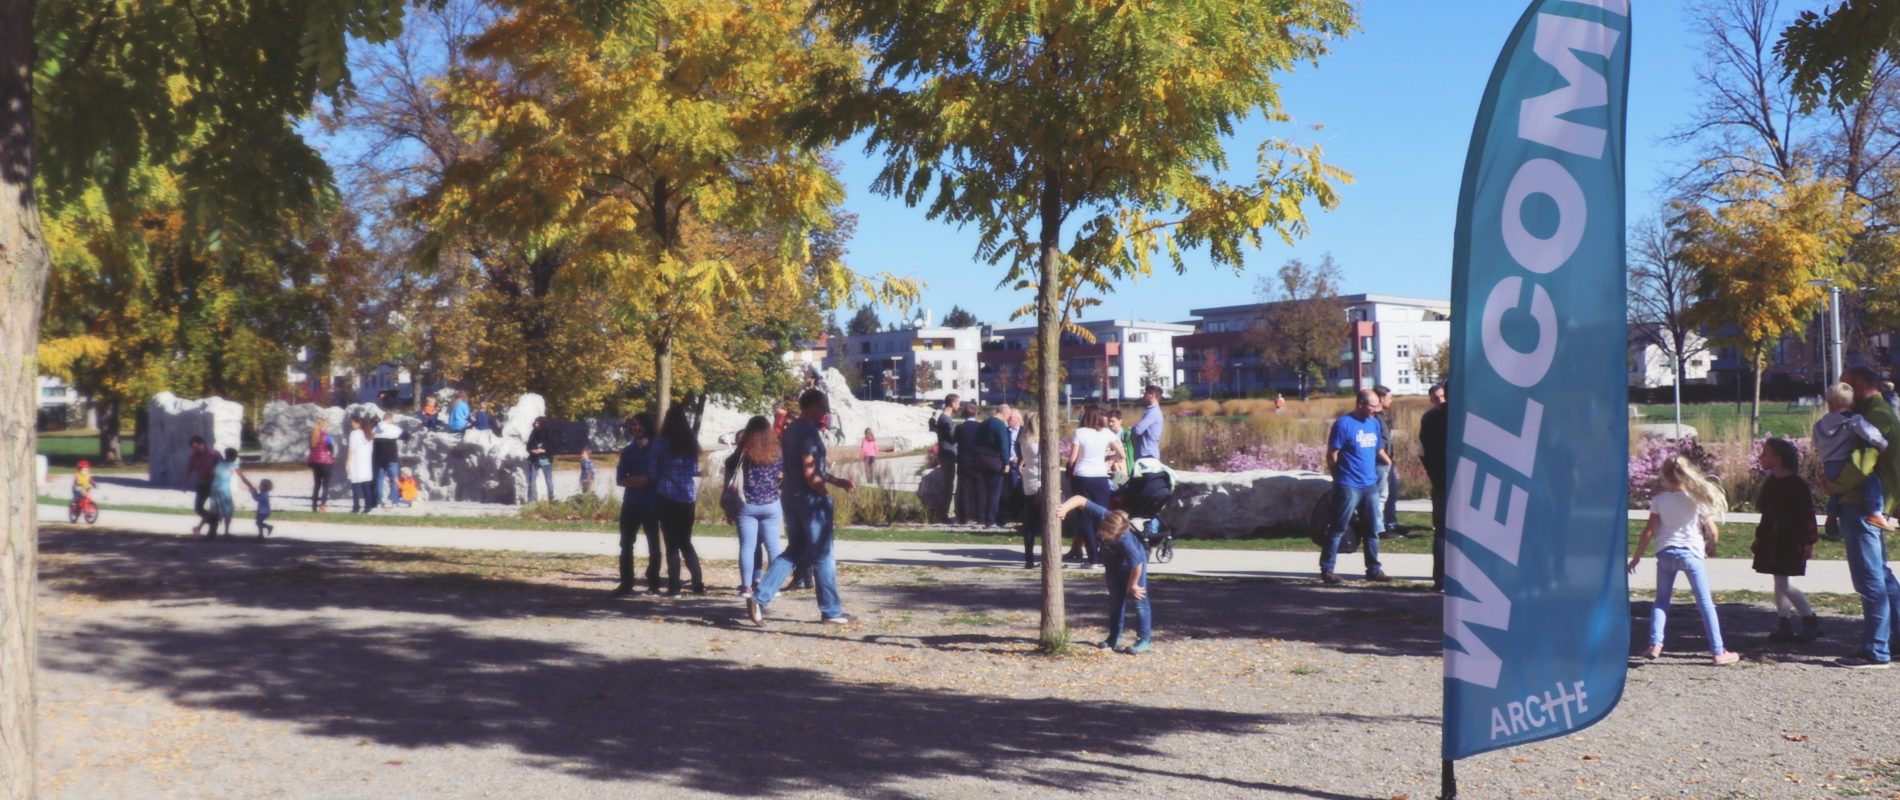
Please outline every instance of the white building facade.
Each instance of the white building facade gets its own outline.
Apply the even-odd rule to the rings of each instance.
[[[852,388],[861,399],[939,401],[951,393],[972,397],[978,387],[978,360],[984,333],[981,327],[956,328],[919,326],[892,329],[861,335],[833,336],[827,365],[856,377],[857,385]],[[919,364],[928,364],[926,386],[918,386]]]

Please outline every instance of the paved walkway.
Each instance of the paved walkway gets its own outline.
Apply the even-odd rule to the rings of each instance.
[[[497,530],[368,525],[281,521],[273,538],[375,545],[611,555],[617,553],[617,537],[609,534],[566,531]],[[1022,567],[1020,547],[987,543],[958,544],[948,543],[838,541],[837,554],[840,561],[871,564],[952,567]],[[1315,551],[1213,550],[1178,548],[1173,562],[1153,567],[1156,574],[1219,577],[1314,578],[1318,572]],[[149,533],[189,535],[191,516],[107,510],[101,524]],[[1744,559],[1716,559],[1709,561],[1712,584],[1720,589],[1772,592],[1772,577],[1755,573]],[[1796,585],[1810,592],[1852,593],[1851,583],[1845,561],[1815,561]],[[1387,573],[1402,580],[1428,581],[1432,557],[1422,554],[1387,554],[1381,558]],[[736,542],[724,537],[701,537],[698,549],[708,558],[736,559]],[[1631,577],[1631,588],[1654,588],[1654,572],[1647,563]],[[39,505],[40,522],[66,522],[64,506]],[[1352,578],[1363,563],[1360,555],[1341,556],[1341,575]],[[236,524],[241,534],[255,529],[246,518]],[[250,544],[242,535],[232,547]],[[1070,570],[1072,575],[1101,574]]]

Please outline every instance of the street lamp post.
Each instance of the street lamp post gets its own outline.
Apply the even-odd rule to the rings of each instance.
[[[1825,387],[1833,382],[1845,368],[1844,363],[1840,314],[1840,286],[1832,279],[1822,278],[1806,281],[1808,285],[1827,288],[1828,294],[1827,318],[1824,327],[1824,337],[1825,343],[1822,385],[1825,393]]]

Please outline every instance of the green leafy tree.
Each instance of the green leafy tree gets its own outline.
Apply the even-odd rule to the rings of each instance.
[[[913,374],[914,394],[920,397],[936,390],[943,385],[938,377],[934,362],[927,360],[917,360]]]
[[[1326,371],[1339,365],[1348,337],[1344,300],[1338,295],[1342,272],[1330,254],[1326,254],[1317,265],[1310,265],[1298,258],[1290,259],[1281,266],[1275,276],[1261,278],[1260,285],[1261,298],[1269,304],[1264,324],[1248,329],[1245,339],[1270,362],[1291,368],[1298,377],[1301,398],[1308,394],[1310,386],[1324,384]]]
[[[858,308],[847,324],[847,334],[854,336],[861,336],[877,332],[882,329],[882,323],[873,307],[866,305]]]
[[[975,327],[981,324],[975,315],[959,306],[954,306],[945,316],[942,321],[943,326],[949,328],[962,328]]]
[[[1305,203],[1331,207],[1344,173],[1322,162],[1318,149],[1275,138],[1259,145],[1257,174],[1235,182],[1223,141],[1240,121],[1257,114],[1284,123],[1278,75],[1325,55],[1328,42],[1355,27],[1353,5],[1345,0],[1289,0],[1268,4],[1175,0],[1138,4],[1096,2],[1031,4],[982,0],[960,3],[823,0],[818,7],[841,34],[868,44],[869,80],[860,81],[854,70],[835,70],[811,115],[822,138],[868,130],[867,146],[887,158],[874,189],[927,208],[930,218],[975,226],[981,237],[979,255],[1007,269],[1003,283],[1036,288],[1037,352],[1056,353],[1065,313],[1065,289],[1084,285],[1107,291],[1115,281],[1148,275],[1156,253],[1165,253],[1177,272],[1185,269],[1184,249],[1202,249],[1214,263],[1236,267],[1267,231],[1289,240],[1305,232]],[[1046,647],[1067,639],[1059,564],[1050,559],[1043,572],[1042,636]],[[1038,360],[1038,407],[1057,409],[1057,358]],[[1059,425],[1044,426],[1043,463],[1046,485],[1056,485]],[[1056,493],[1047,492],[1041,512],[1048,542],[1057,537]]]
[[[1900,59],[1900,0],[1846,0],[1823,11],[1803,10],[1784,32],[1774,49],[1791,78],[1792,88],[1808,109],[1824,104],[1838,108],[1865,98],[1874,87],[1873,75],[1881,59]]]

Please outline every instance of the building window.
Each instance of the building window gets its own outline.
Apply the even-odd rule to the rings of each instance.
[[[1148,341],[1148,334],[1144,332],[1133,332],[1128,335],[1128,343],[1144,343]]]
[[[1403,386],[1412,384],[1411,373],[1410,369],[1398,369],[1396,383]]]
[[[1411,357],[1411,346],[1409,342],[1403,342],[1396,343],[1396,356],[1402,359]]]

